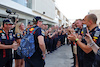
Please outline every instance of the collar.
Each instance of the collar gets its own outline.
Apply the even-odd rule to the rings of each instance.
[[[97,26],[93,28],[90,32],[91,32],[95,31],[100,28]]]
[[[36,25],[32,26],[35,27],[39,27]]]
[[[4,29],[2,29],[3,33],[5,33]],[[9,30],[8,33],[12,31],[10,30]]]

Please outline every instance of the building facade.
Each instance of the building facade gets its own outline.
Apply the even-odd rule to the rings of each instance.
[[[55,7],[55,12],[56,18],[55,16],[56,23],[57,21],[59,26],[64,25],[64,27],[65,27],[69,26],[69,21],[63,14],[59,9],[56,4]]]
[[[59,10],[57,10],[57,14],[56,12],[56,9],[59,9],[55,6],[55,0],[0,0],[0,24],[4,18],[7,17],[8,13],[5,11],[8,9],[12,10],[12,12],[17,12],[15,13],[19,15],[19,22],[24,22],[25,26],[27,25],[28,21],[32,21],[33,17],[37,16],[41,16],[43,20],[44,25],[45,24],[52,25],[58,25],[56,24],[63,25],[61,24],[66,23],[66,17],[63,16]],[[56,16],[59,16],[58,21],[55,20]],[[17,15],[9,15],[12,17],[13,16],[17,17]],[[64,21],[65,19],[65,23]]]

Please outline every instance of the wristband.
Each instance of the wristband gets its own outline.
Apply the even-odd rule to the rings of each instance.
[[[90,46],[91,48],[94,44],[95,43],[90,43]]]
[[[79,39],[77,38],[76,38],[75,41],[76,44]]]

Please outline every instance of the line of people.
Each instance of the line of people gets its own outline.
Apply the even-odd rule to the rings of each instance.
[[[56,26],[51,26],[53,27],[48,28],[48,25],[45,25],[41,23],[43,22],[41,18],[42,17],[38,17],[38,16],[34,18],[32,22],[28,22],[28,24],[25,30],[25,26],[23,22],[18,22],[18,20],[17,18],[15,22],[14,25],[10,19],[7,19],[3,20],[3,26],[0,30],[0,67],[4,67],[2,66],[8,67],[12,67],[12,62],[14,58],[15,60],[15,67],[44,67],[45,63],[45,57],[46,51],[45,53],[46,49],[48,54],[51,53],[62,45],[66,44],[65,43],[65,37],[67,37],[67,28],[60,27]],[[33,35],[35,36],[35,47],[36,51],[35,52],[32,56],[33,57],[30,57],[24,58],[18,55],[17,53],[17,49],[20,45],[21,40],[23,37],[23,36],[27,34],[27,30],[29,29],[30,33],[34,30],[35,26],[36,28],[38,25],[39,29],[37,29]],[[12,53],[12,49],[14,49],[14,56],[11,55],[13,55]]]
[[[43,31],[44,29],[45,34],[44,39],[45,37],[45,43],[47,51],[48,54],[53,52],[55,50],[62,45],[65,45],[65,37],[67,37],[66,33],[66,29],[64,29],[61,27],[55,26],[50,27],[49,29],[45,28],[42,27]]]

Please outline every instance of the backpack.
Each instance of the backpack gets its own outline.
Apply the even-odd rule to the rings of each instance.
[[[35,46],[34,41],[34,37],[33,33],[40,27],[38,27],[34,28],[34,29],[31,34],[28,28],[27,34],[21,39],[20,45],[17,50],[17,54],[22,57],[31,57],[35,52]]]

